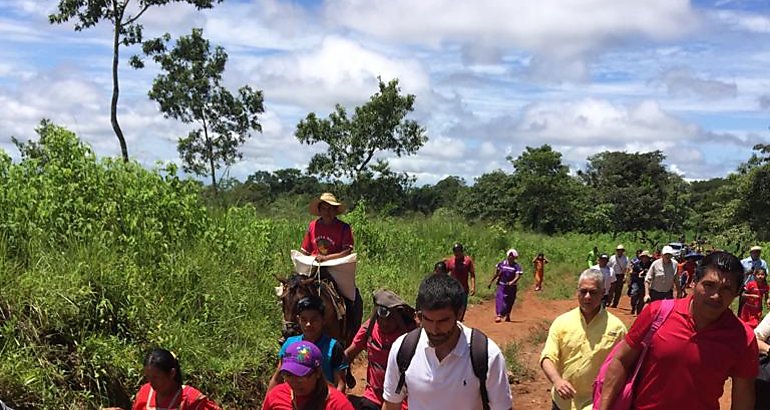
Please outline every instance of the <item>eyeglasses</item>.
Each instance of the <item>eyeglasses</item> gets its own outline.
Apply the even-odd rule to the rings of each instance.
[[[579,289],[579,292],[581,296],[589,295],[590,294],[592,296],[596,296],[598,295],[600,291],[597,289]]]
[[[392,312],[393,311],[389,308],[384,306],[378,306],[377,309],[377,313],[378,317],[383,318],[387,318],[391,316]]]

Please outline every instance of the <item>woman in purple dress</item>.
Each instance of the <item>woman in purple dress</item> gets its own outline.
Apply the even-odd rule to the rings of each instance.
[[[516,298],[517,290],[517,283],[521,277],[522,271],[522,267],[515,261],[518,257],[518,252],[514,249],[509,249],[506,254],[506,259],[497,264],[495,274],[490,282],[489,288],[493,282],[497,281],[496,304],[496,317],[495,322],[501,322],[503,317],[505,317],[505,321],[510,322],[510,314]]]

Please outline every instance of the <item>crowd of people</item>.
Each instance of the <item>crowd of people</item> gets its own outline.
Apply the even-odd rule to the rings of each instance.
[[[677,262],[674,249],[667,245],[653,254],[640,248],[630,260],[622,243],[609,255],[594,247],[588,255],[587,268],[576,277],[577,306],[553,320],[539,360],[542,371],[551,384],[551,406],[553,410],[617,409],[620,404],[632,409],[718,409],[726,378],[732,378],[732,409],[770,409],[770,378],[756,378],[763,371],[770,373],[766,358],[770,341],[770,315],[762,318],[764,306],[768,305],[767,263],[761,258],[761,247],[752,247],[748,258],[741,260],[728,252],[688,252]],[[372,311],[368,320],[353,324],[357,330],[350,343],[330,337],[324,330],[326,305],[320,297],[311,295],[300,298],[293,307],[300,334],[285,339],[277,355],[277,365],[262,405],[262,410],[345,410],[512,409],[512,398],[504,356],[497,344],[480,331],[462,324],[470,296],[476,294],[476,268],[460,242],[452,245],[452,255],[436,263],[433,272],[421,281],[414,307],[391,290],[379,289],[372,293]],[[183,383],[181,367],[175,355],[165,349],[153,349],[144,359],[144,374],[147,381],[136,394],[133,409],[174,409],[211,410],[220,408],[202,393]],[[337,218],[346,206],[327,192],[309,205],[309,212],[319,217],[310,223],[300,250],[320,263],[353,255],[354,241],[351,227]],[[494,322],[510,321],[524,269],[519,262],[519,252],[511,247],[496,266],[488,287],[496,286]],[[346,395],[351,386],[350,365],[363,352],[367,358],[366,385],[361,396]],[[532,261],[535,291],[542,291],[547,258],[540,252]],[[625,291],[635,320],[629,329],[615,314]],[[363,306],[358,288],[344,303],[348,314]],[[740,301],[737,315],[729,308],[736,297]]]

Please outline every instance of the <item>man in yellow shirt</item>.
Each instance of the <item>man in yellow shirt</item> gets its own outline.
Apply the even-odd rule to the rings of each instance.
[[[621,340],[626,335],[626,327],[619,319],[605,310],[602,305],[602,298],[604,294],[604,281],[602,272],[595,269],[587,269],[581,273],[578,281],[577,298],[580,306],[563,314],[556,318],[549,329],[548,337],[541,355],[541,367],[553,386],[551,391],[554,410],[590,410],[592,406],[592,384],[603,362],[617,341]]]

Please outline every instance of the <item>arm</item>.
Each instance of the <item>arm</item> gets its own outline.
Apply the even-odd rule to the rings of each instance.
[[[676,291],[674,295],[676,299],[677,298],[681,297],[682,293],[680,292],[682,291],[680,285],[680,274],[678,273],[678,269],[675,268],[674,273],[675,271],[674,278],[674,286]]]
[[[488,288],[491,288],[492,284],[499,278],[500,274],[500,273],[499,269],[496,269],[488,285]]]
[[[470,282],[469,289],[469,296],[471,296],[475,295],[476,291],[476,283],[475,270],[474,265],[472,260],[471,259],[469,266],[469,278]]]
[[[758,346],[760,354],[767,355],[770,350],[770,345],[763,340],[762,340],[758,338],[757,341]]]
[[[516,285],[520,279],[522,275],[522,271],[521,270],[517,270],[516,272],[515,270],[515,276],[509,284],[512,285]]]
[[[401,403],[394,403],[384,400],[383,403],[382,410],[400,410],[401,408]]]
[[[617,395],[623,387],[629,373],[638,359],[642,349],[633,349],[627,344],[625,340],[621,340],[613,358],[610,363],[607,371],[602,393],[600,410],[608,410],[612,408],[611,406]]]
[[[275,387],[279,384],[283,382],[283,379],[280,373],[281,363],[282,365],[282,360],[279,359],[278,365],[276,370],[270,380],[268,386],[267,391],[268,391]]]
[[[329,260],[341,258],[347,256],[351,254],[353,249],[354,248],[350,247],[338,253],[337,253],[325,255],[317,255],[315,259],[319,262],[323,262]]]
[[[744,378],[733,378],[732,382],[731,401],[732,403],[731,410],[753,410],[755,407],[755,384],[754,379]]]
[[[360,348],[353,344],[352,344],[347,348],[345,349],[344,354],[346,359],[348,363],[352,363],[361,351],[363,351],[363,348]]]
[[[346,385],[345,378],[346,372],[350,370],[349,368],[347,369],[333,371],[335,382],[334,380],[334,385],[336,389],[345,394],[346,389]]]
[[[567,381],[563,379],[556,368],[555,364],[548,358],[544,358],[541,362],[541,368],[548,379],[553,385],[555,391],[562,399],[567,400],[574,398],[576,391],[574,387]]]

